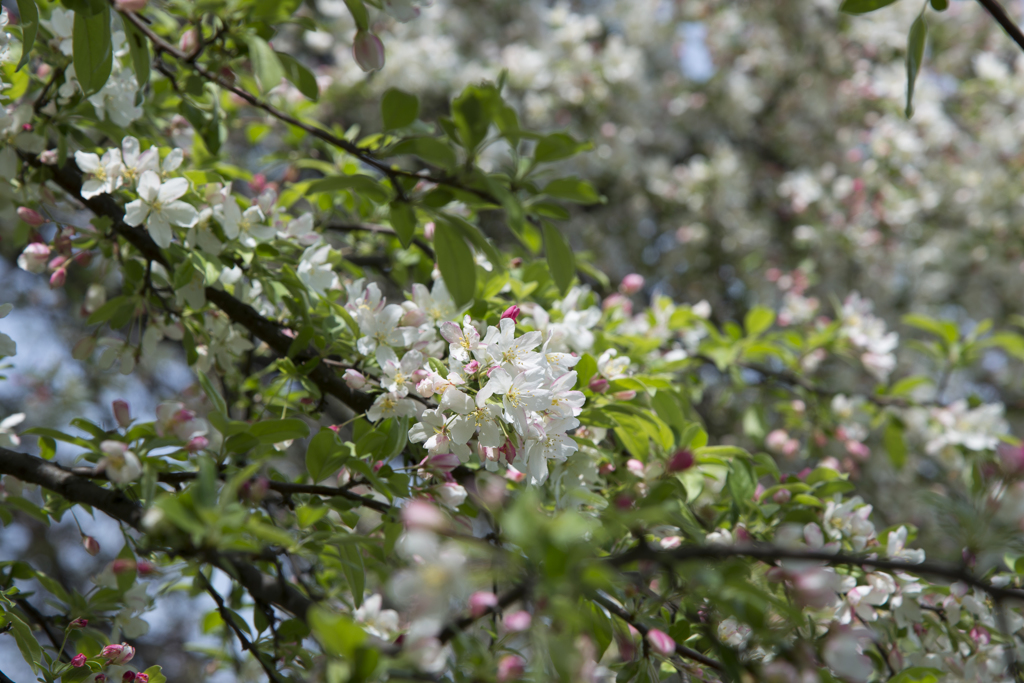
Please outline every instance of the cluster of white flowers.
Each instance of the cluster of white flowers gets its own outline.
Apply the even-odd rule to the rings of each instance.
[[[880,381],[885,381],[896,365],[896,358],[894,352],[900,342],[898,333],[888,331],[884,320],[872,314],[873,306],[872,302],[863,298],[856,292],[848,296],[843,305],[841,312],[841,334],[848,339],[858,350],[862,351],[860,358],[865,368]]]
[[[488,469],[496,470],[502,457],[518,471],[528,472],[531,483],[540,484],[548,477],[548,461],[561,462],[578,449],[575,441],[566,434],[577,427],[585,396],[575,389],[577,355],[550,349],[552,334],[534,330],[516,337],[516,312],[500,319],[498,326],[487,326],[466,316],[459,325],[457,311],[442,281],[438,281],[431,292],[421,285],[414,289],[412,300],[403,305],[387,304],[375,283],[365,287],[361,281],[351,286],[348,306],[363,335],[356,343],[359,353],[374,358],[380,371],[379,384],[384,389],[366,415],[372,422],[391,417],[416,417],[408,436],[413,443],[423,443],[435,468],[450,469],[475,453]],[[351,385],[361,387],[367,380],[362,374],[351,370],[347,376]],[[436,399],[437,407],[427,408],[425,399]],[[447,366],[438,362],[447,349]]]

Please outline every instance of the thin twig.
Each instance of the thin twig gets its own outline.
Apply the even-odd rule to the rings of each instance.
[[[1007,14],[997,0],[977,0],[1001,26],[1020,48],[1024,51],[1024,33],[1013,21]]]

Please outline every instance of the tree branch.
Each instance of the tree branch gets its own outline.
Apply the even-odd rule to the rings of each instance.
[[[1007,14],[997,0],[977,0],[998,23],[1022,50],[1024,50],[1024,33],[1013,21]]]
[[[76,475],[69,469],[33,456],[0,448],[0,474],[7,474],[29,483],[38,485],[57,493],[72,503],[90,506],[137,530],[141,530],[143,508],[126,497],[121,490],[102,488]],[[186,547],[159,549],[173,556],[197,557],[219,568],[239,582],[255,600],[275,605],[302,619],[313,603],[310,599],[281,578],[266,575],[254,566],[249,557],[214,551]]]
[[[324,228],[328,230],[345,233],[352,232],[368,232],[376,234],[383,234],[391,236],[397,236],[397,233],[390,227],[371,224],[327,224]],[[414,237],[412,243],[418,247],[433,261],[436,257],[434,250],[422,239],[418,237]]]
[[[953,581],[958,581],[986,592],[995,599],[1007,599],[1024,601],[1024,590],[996,586],[961,567],[942,563],[926,562],[916,563],[904,560],[873,557],[798,548],[786,548],[768,544],[714,545],[689,545],[669,550],[655,549],[643,543],[622,554],[607,558],[609,563],[617,567],[640,560],[648,560],[664,563],[702,559],[707,560],[721,560],[735,558],[747,558],[772,563],[782,560],[802,560],[815,561],[832,566],[858,566],[890,571],[900,571],[915,575],[937,577]]]

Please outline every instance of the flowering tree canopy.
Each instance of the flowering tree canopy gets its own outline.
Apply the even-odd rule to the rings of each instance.
[[[1024,446],[1013,434],[1024,371],[1021,145],[1024,36],[998,3],[874,0],[674,3],[663,0],[569,4],[390,0],[18,0],[0,13],[0,250],[11,262],[0,312],[0,356],[10,359],[0,391],[0,633],[0,683],[38,681],[763,681],[767,683],[1014,681],[1024,675]],[[44,351],[60,359],[48,373],[38,370]]]

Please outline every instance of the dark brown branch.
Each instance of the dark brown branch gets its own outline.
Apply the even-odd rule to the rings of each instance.
[[[269,489],[285,495],[300,494],[308,494],[332,497],[340,497],[350,500],[368,508],[384,513],[388,512],[393,508],[388,504],[367,496],[362,496],[352,492],[346,488],[284,482],[268,480],[267,485]],[[197,472],[169,472],[158,475],[158,482],[170,484],[178,484],[194,480],[199,476]],[[74,467],[67,469],[76,476],[92,479],[108,480],[106,473],[101,469],[93,467]]]
[[[858,566],[890,571],[900,571],[920,576],[927,576],[962,582],[985,592],[995,599],[1008,599],[1024,601],[1024,590],[996,586],[961,567],[947,564],[928,562],[916,563],[904,560],[873,557],[798,548],[787,548],[766,544],[683,546],[670,550],[659,550],[642,543],[623,554],[607,558],[608,562],[617,567],[640,560],[650,560],[663,563],[693,560],[721,560],[735,558],[747,558],[772,563],[782,560],[807,560],[833,566]]]
[[[137,530],[141,530],[141,522],[144,510],[119,490],[102,488],[76,475],[68,469],[33,456],[0,448],[0,472],[58,493],[71,503],[90,506]],[[188,547],[162,549],[169,554],[199,558],[219,568],[243,585],[255,600],[275,605],[303,619],[313,603],[309,598],[280,578],[266,575],[254,566],[250,557]]]
[[[1024,33],[1007,14],[997,0],[977,0],[998,23],[1022,50],[1024,50]]]
[[[650,630],[647,626],[631,617],[627,612],[599,594],[594,594],[589,598],[606,609],[610,612],[635,628],[644,638]],[[677,655],[700,663],[722,673],[725,669],[721,663],[697,651],[675,642],[675,650]]]

